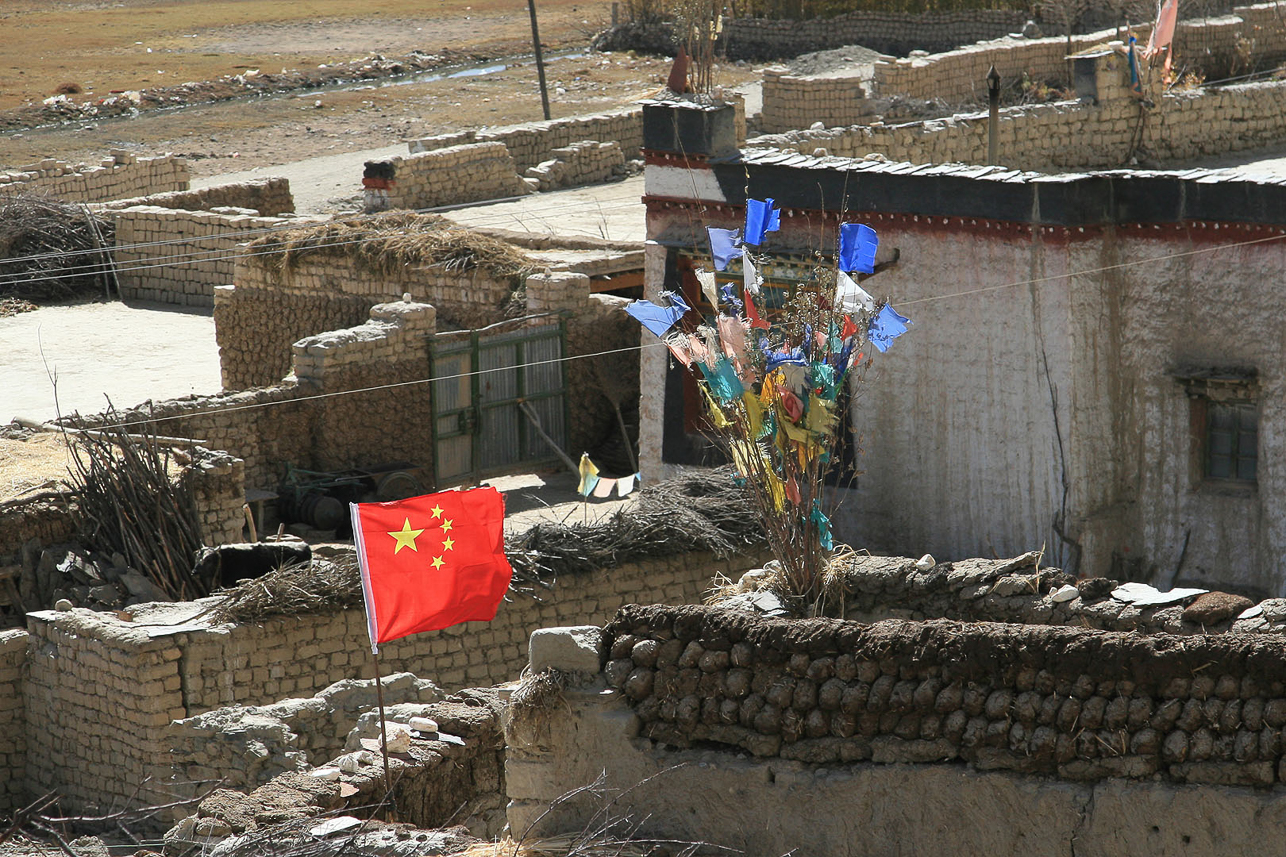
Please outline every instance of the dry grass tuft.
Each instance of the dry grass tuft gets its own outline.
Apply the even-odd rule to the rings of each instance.
[[[508,279],[517,284],[522,277],[536,270],[535,263],[517,248],[509,243],[462,228],[439,216],[399,212],[335,221],[267,236],[250,243],[249,250],[260,265],[286,271],[294,268],[307,257],[347,258],[363,269],[382,276],[394,276],[412,267],[439,267],[452,273],[480,269],[496,279]]]

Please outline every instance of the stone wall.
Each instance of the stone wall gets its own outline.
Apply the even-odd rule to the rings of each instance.
[[[781,854],[805,841],[821,854],[862,855],[912,848],[917,852],[1065,854],[1073,840],[1078,855],[1252,852],[1279,822],[1286,706],[1286,684],[1278,665],[1285,644],[1278,638],[1143,636],[1081,629],[893,620],[870,625],[832,620],[770,620],[746,612],[697,607],[630,607],[623,608],[603,633],[604,682],[574,686],[557,703],[564,716],[528,720],[515,708],[506,729],[510,827],[540,836],[579,830],[595,803],[585,796],[552,806],[553,799],[606,773],[607,790],[629,788],[613,808],[640,821],[644,835],[697,839],[743,850],[753,857]],[[846,806],[843,813],[817,813],[817,806]]]
[[[0,511],[0,566],[17,565],[25,560],[24,547],[32,543],[36,557],[43,546],[70,540],[74,532],[74,527],[65,504],[48,501],[37,501]]]
[[[393,799],[399,821],[425,830],[463,824],[472,835],[494,840],[503,825],[504,779],[503,704],[492,689],[469,689],[439,702],[391,706],[390,717],[403,723],[405,711],[437,721],[440,732],[415,734],[406,752],[391,754],[390,773],[395,780]],[[384,770],[374,753],[361,751],[346,753],[325,766],[306,772],[288,772],[245,794],[229,788],[218,788],[200,803],[195,814],[181,821],[165,835],[166,854],[181,854],[195,847],[207,850],[220,843],[226,851],[247,843],[230,837],[270,836],[277,847],[294,832],[274,825],[310,818],[333,818],[340,810],[366,817],[370,807],[385,800]],[[379,821],[369,821],[357,834],[356,849],[374,845],[377,850],[403,849],[414,834],[413,847],[433,853],[455,853],[467,843],[454,831],[408,833],[404,827],[387,827]],[[301,845],[317,841],[307,833]],[[369,715],[364,725],[372,725]]]
[[[766,134],[786,133],[798,129],[808,129],[818,121],[828,128],[856,125],[870,118],[877,111],[869,99],[864,79],[854,76],[807,77],[792,74],[782,66],[764,69],[762,85],[762,107],[758,122],[760,132]]]
[[[0,193],[37,191],[71,202],[92,203],[162,192],[186,190],[189,183],[189,170],[185,158],[170,155],[142,158],[124,151],[114,151],[96,166],[76,164],[50,159],[0,172]]]
[[[625,158],[617,142],[580,141],[551,151],[551,158],[525,171],[524,177],[537,183],[535,190],[544,191],[573,186],[606,182],[614,178],[624,178]]]
[[[0,812],[8,813],[25,805],[29,800],[25,774],[26,766],[26,747],[24,685],[23,669],[27,658],[27,634],[19,628],[0,631],[0,719],[5,737],[0,738]]]
[[[415,154],[468,143],[498,142],[504,144],[518,171],[525,170],[553,157],[552,151],[579,141],[617,142],[626,158],[637,158],[642,144],[642,109],[636,105],[615,111],[443,135],[416,140],[409,143],[410,153]]]
[[[244,461],[225,452],[199,449],[193,450],[191,463],[184,471],[183,478],[188,482],[201,523],[201,544],[209,546],[243,542],[245,491],[245,472]]]
[[[169,775],[168,723],[225,706],[268,704],[289,696],[306,696],[342,679],[374,677],[364,614],[360,607],[331,614],[278,617],[247,625],[213,625],[201,615],[184,624],[133,622],[85,610],[28,613],[29,653],[25,714],[27,753],[26,794],[60,788],[69,806],[123,804],[161,797],[156,791]],[[380,647],[384,673],[408,671],[448,688],[494,684],[515,679],[526,662],[526,641],[532,630],[547,625],[605,621],[622,603],[698,602],[716,573],[735,577],[762,557],[737,556],[723,561],[702,553],[682,553],[560,579],[536,600],[513,594],[492,623],[470,623],[393,642]]]
[[[1101,95],[1097,106],[1073,101],[1004,109],[1000,114],[998,152],[1000,164],[1016,169],[1059,171],[1074,168],[1110,168],[1124,165],[1133,156],[1175,161],[1265,146],[1286,137],[1286,117],[1279,108],[1286,83],[1275,81],[1164,94],[1150,110],[1132,99]],[[812,155],[820,149],[829,155],[860,158],[874,154],[915,164],[987,163],[987,114],[975,113],[897,125],[874,124],[760,137],[751,143]],[[1116,75],[1124,75],[1124,57],[1109,58]]]
[[[528,187],[516,173],[514,162],[503,143],[489,142],[453,146],[367,164],[363,185],[365,189],[365,211],[370,212],[411,209],[416,210],[440,206],[520,196],[528,192]]]

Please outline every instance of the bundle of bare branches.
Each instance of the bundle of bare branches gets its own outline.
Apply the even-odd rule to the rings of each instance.
[[[524,585],[548,586],[559,574],[585,573],[638,559],[695,550],[709,551],[723,558],[746,546],[764,543],[763,526],[749,497],[734,484],[732,468],[686,471],[672,480],[642,489],[637,504],[621,509],[605,522],[594,524],[541,523],[508,539],[505,547],[514,572],[513,588],[523,591]]]
[[[360,576],[355,555],[332,562],[315,558],[311,563],[298,563],[285,565],[256,579],[244,581],[226,591],[226,600],[210,613],[214,622],[258,622],[275,615],[300,615],[326,612],[354,607],[363,603]]]
[[[100,292],[106,297],[115,286],[115,277],[110,254],[113,223],[90,212],[89,207],[30,193],[0,194],[0,297],[40,301],[59,300]]]
[[[201,545],[201,524],[190,485],[180,477],[182,469],[173,449],[144,426],[127,428],[114,419],[90,431],[75,418],[69,419],[73,468],[72,480],[81,500],[73,512],[80,539],[90,548],[107,554],[120,552],[130,566],[139,570],[173,600],[188,600],[209,594],[206,586],[193,575],[194,556]]]

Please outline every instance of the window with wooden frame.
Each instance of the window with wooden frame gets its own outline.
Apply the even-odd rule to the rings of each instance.
[[[1253,488],[1257,483],[1259,404],[1256,372],[1252,370],[1212,370],[1182,373],[1179,380],[1183,383],[1190,402],[1191,468],[1194,486]]]

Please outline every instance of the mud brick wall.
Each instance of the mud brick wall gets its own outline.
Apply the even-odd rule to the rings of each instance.
[[[86,610],[32,612],[27,616],[31,641],[24,709],[28,747],[26,793],[60,789],[68,807],[162,801],[152,790],[168,776],[168,723],[222,706],[269,704],[290,696],[307,696],[341,679],[374,677],[364,614],[360,608],[329,614],[270,618],[253,625],[211,625],[201,618],[188,625],[143,625]],[[449,688],[496,684],[516,678],[526,662],[528,635],[541,626],[604,622],[621,604],[640,602],[698,602],[717,572],[734,578],[763,557],[739,555],[722,561],[704,553],[685,553],[559,579],[539,602],[522,595],[511,596],[492,623],[471,623],[398,641],[381,647],[383,673],[410,672]],[[149,775],[154,785],[134,793]]]
[[[642,144],[642,110],[638,105],[619,110],[583,116],[570,117],[426,138],[409,142],[410,153],[414,154],[466,143],[498,142],[504,144],[518,171],[525,170],[553,157],[552,150],[585,140],[618,143],[626,158],[637,158]]]
[[[178,666],[182,654],[170,636],[153,636],[146,630],[87,610],[61,612],[47,611],[27,614],[31,656],[27,663],[24,712],[27,746],[25,789],[30,796],[57,789],[67,806],[109,808],[166,802],[156,788],[169,773],[162,736],[168,721],[185,716]]]
[[[1140,152],[1164,160],[1179,160],[1269,145],[1286,134],[1286,114],[1280,108],[1286,83],[1275,81],[1161,96],[1144,121]],[[1054,170],[1119,166],[1131,151],[1141,116],[1138,104],[1131,99],[1107,97],[1101,87],[1098,107],[1071,102],[1006,109],[1001,112],[998,147],[1000,164],[1015,169]],[[873,153],[911,164],[984,163],[987,155],[985,112],[897,125],[874,125],[764,136],[751,141],[756,147],[773,147],[810,155],[822,150],[828,155],[861,158]],[[1113,73],[1123,82],[1124,59],[1112,57]]]
[[[414,300],[433,304],[443,322],[459,327],[481,327],[503,318],[503,309],[518,283],[494,278],[479,269],[451,272],[431,268],[403,269],[395,277],[367,269],[350,257],[305,257],[289,269],[281,269],[272,260],[242,256],[237,261],[235,288],[215,290],[216,340],[219,346],[223,388],[233,390],[278,383],[290,369],[291,344],[307,336],[363,322],[373,304],[398,300],[408,292]]]
[[[1122,37],[1115,28],[1070,38],[1056,37],[1029,40],[1004,39],[976,44],[928,57],[900,59],[875,65],[875,92],[882,96],[900,95],[920,99],[940,98],[949,103],[977,102],[986,98],[986,75],[993,64],[1006,86],[1026,74],[1034,81],[1049,81],[1068,85],[1067,55]],[[1269,61],[1279,58],[1286,49],[1286,31],[1272,3],[1236,8],[1230,16],[1181,22],[1176,27],[1173,42],[1174,55],[1179,62],[1188,62],[1204,70],[1208,79],[1225,76],[1236,62],[1245,65],[1245,58],[1238,59],[1239,52],[1247,50],[1252,61]],[[1146,44],[1151,28],[1145,25],[1133,28],[1141,44]]]
[[[856,44],[891,54],[903,54],[913,50],[947,50],[971,42],[999,37],[1022,29],[1027,15],[1021,11],[980,9],[918,14],[861,10],[829,18],[803,21],[738,18],[725,22],[721,41],[729,59],[756,59],[793,57],[805,53]]]
[[[8,629],[0,632],[0,728],[3,734],[0,738],[0,812],[10,812],[25,805],[28,799],[25,786],[26,752],[23,669],[27,656],[28,635],[23,629]]]
[[[115,247],[113,254],[121,295],[126,298],[190,306],[213,307],[215,286],[232,284],[238,245],[255,238],[261,230],[280,228],[291,222],[279,218],[166,208],[158,205],[142,205],[115,211]]]
[[[186,190],[189,184],[189,169],[185,159],[171,155],[143,158],[121,151],[114,151],[97,165],[73,164],[53,159],[47,159],[0,173],[0,193],[38,191],[66,201],[89,203],[169,191]]]
[[[1190,635],[1223,633],[1286,635],[1286,598],[1268,598],[1258,603],[1222,592],[1203,597],[1191,596],[1176,603],[1141,607],[1111,597],[1120,582],[1102,577],[1078,581],[1055,568],[1035,568],[1037,553],[1008,560],[969,559],[920,571],[911,558],[856,556],[843,568],[845,618],[869,623],[889,618],[910,619],[945,618],[960,621],[983,621],[1041,625],[1054,625],[1151,634]],[[1074,585],[1076,592],[1064,589]]]
[[[920,763],[967,761],[978,769],[1036,773],[1079,781],[1157,776],[1178,783],[1269,786],[1286,779],[1281,729],[1286,725],[1286,642],[1276,638],[1223,635],[1180,639],[1166,635],[1142,636],[1082,629],[894,620],[871,625],[831,620],[767,620],[745,613],[703,607],[624,607],[605,631],[606,679],[632,701],[646,737],[680,748],[705,740],[756,754],[817,764],[858,761]]]
[[[875,109],[869,101],[861,79],[856,77],[803,77],[790,74],[785,68],[767,68],[763,75],[763,104],[759,120],[759,128],[763,133],[774,134],[809,128],[814,122],[821,122],[828,128],[859,124],[874,114]]]
[[[529,188],[517,175],[514,162],[503,144],[491,142],[448,147],[379,162],[380,172],[388,172],[389,178],[366,178],[366,211],[415,209],[517,196],[527,193]]]
[[[201,521],[201,539],[203,544],[213,546],[243,541],[245,490],[245,462],[225,452],[200,451],[193,464],[185,471],[185,478],[189,481]]]
[[[231,183],[194,190],[173,191],[120,200],[102,204],[101,210],[108,212],[134,206],[144,205],[193,211],[207,211],[223,207],[252,209],[261,216],[268,217],[295,212],[294,203],[288,179],[279,177],[269,177],[245,182]]]
[[[539,181],[539,190],[544,191],[564,187],[605,182],[615,177],[624,175],[625,158],[617,142],[580,141],[551,151],[551,159],[525,171],[525,176]]]
[[[31,542],[36,542],[42,547],[71,539],[74,532],[74,526],[67,510],[63,505],[45,501],[28,503],[18,507],[7,509],[0,515],[0,566],[15,565],[21,561],[24,546]]]

